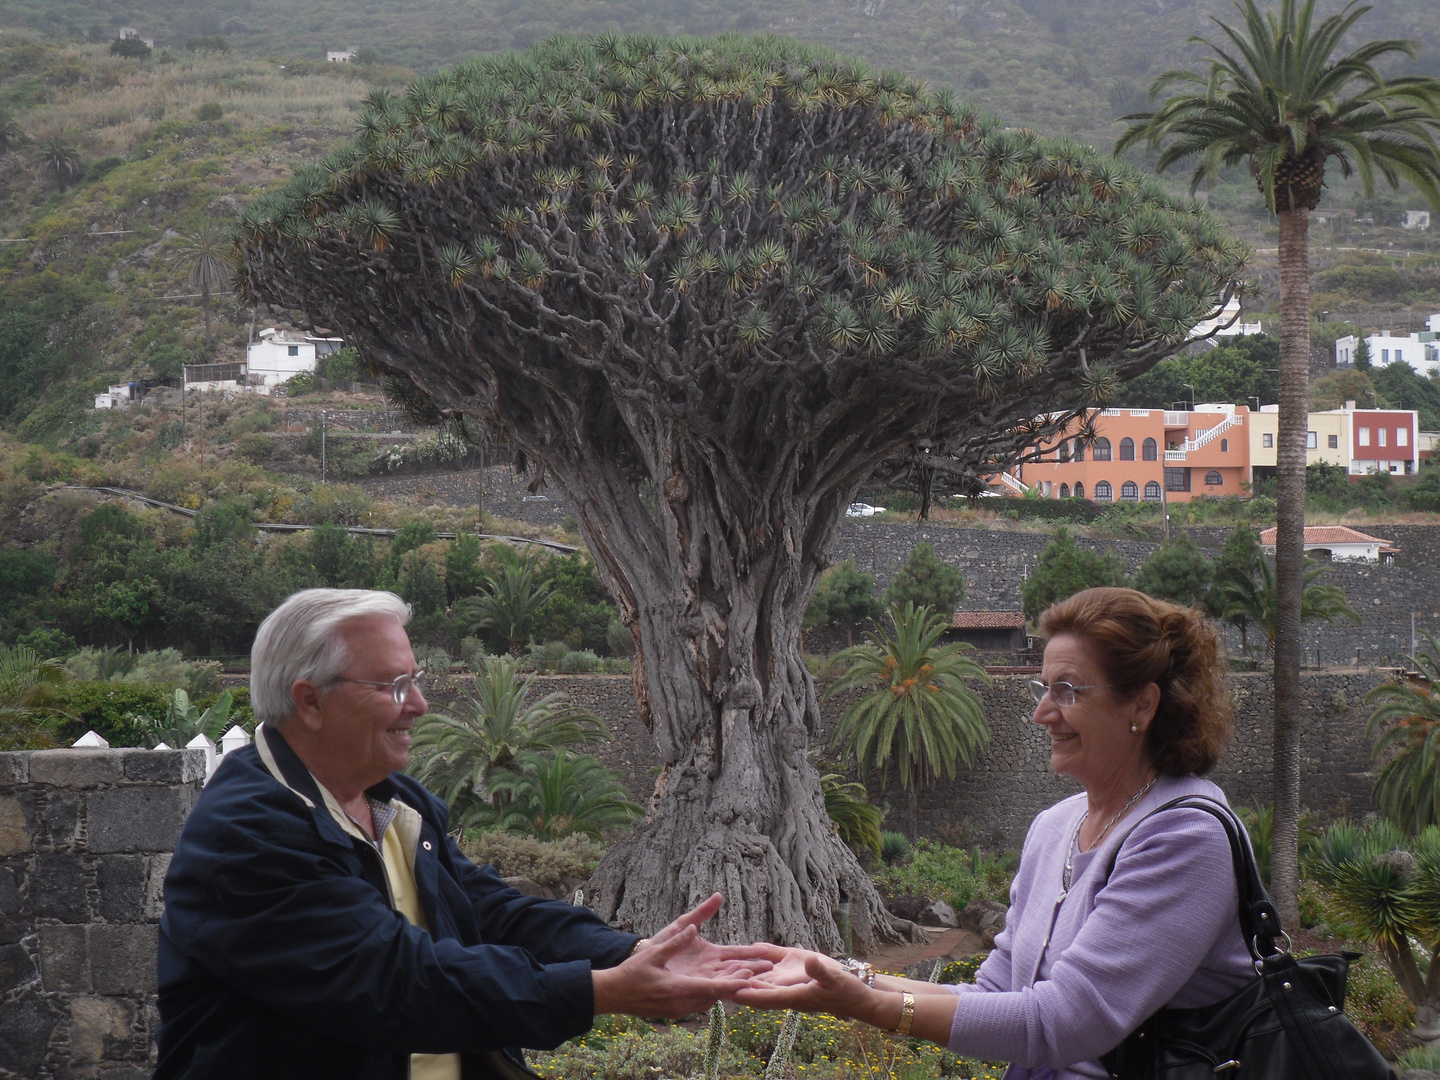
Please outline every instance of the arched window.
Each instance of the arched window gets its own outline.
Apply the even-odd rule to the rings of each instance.
[[[1113,497],[1113,490],[1111,484],[1107,481],[1098,481],[1095,486],[1094,502],[1111,502]]]
[[[1212,470],[1206,473],[1204,482],[1206,486],[1223,486],[1223,477],[1220,472]]]
[[[1058,461],[1064,463],[1070,461],[1070,450],[1068,440],[1061,440],[1058,447]]]
[[[1139,500],[1139,492],[1138,485],[1132,481],[1127,481],[1122,484],[1121,493],[1121,501],[1130,502],[1134,502]]]
[[[1134,441],[1130,438],[1126,437],[1121,440],[1119,451],[1119,459],[1122,461],[1135,461],[1135,446]]]
[[[1112,460],[1112,447],[1108,438],[1102,437],[1096,439],[1093,445],[1093,460],[1097,461],[1108,461]]]
[[[1158,446],[1156,440],[1152,438],[1146,438],[1142,445],[1142,456],[1144,461],[1154,461],[1158,460]]]
[[[1074,445],[1073,462],[1083,462],[1085,459],[1085,451],[1084,444],[1077,438]]]
[[[1083,483],[1077,482],[1074,486],[1073,493],[1075,498],[1079,499],[1085,497],[1084,488]]]
[[[1060,498],[1070,498],[1070,489],[1068,483],[1062,483],[1060,487]]]
[[[1146,484],[1144,492],[1144,497],[1145,501],[1161,501],[1162,495],[1160,484],[1155,481],[1151,481]]]
[[[1228,453],[1229,448],[1228,445],[1228,439],[1222,438],[1221,443],[1221,453]]]

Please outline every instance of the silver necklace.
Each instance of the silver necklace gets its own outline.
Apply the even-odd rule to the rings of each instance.
[[[1078,835],[1088,817],[1088,807],[1077,823],[1067,848],[1062,880],[1062,889],[1056,901],[1057,905],[1063,902],[1071,887],[1073,871],[1073,861],[1078,849]],[[1092,849],[1100,843],[1111,827],[1143,797],[1158,780],[1158,774],[1145,785],[1113,816],[1103,826],[1092,845]]]

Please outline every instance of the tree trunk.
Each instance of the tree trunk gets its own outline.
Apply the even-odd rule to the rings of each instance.
[[[734,485],[688,453],[651,446],[662,459],[653,474],[670,477],[654,498],[643,496],[612,464],[589,454],[584,461],[549,462],[550,476],[576,509],[577,523],[638,644],[633,677],[640,716],[651,728],[662,767],[647,815],[607,852],[587,891],[597,912],[610,923],[650,935],[716,890],[727,902],[706,933],[717,939],[740,942],[767,940],[836,952],[843,946],[833,913],[848,900],[855,939],[861,945],[900,938],[873,885],[827,817],[817,771],[807,754],[821,719],[814,683],[800,658],[799,626],[845,504],[838,494],[815,500],[781,497],[746,516]]]
[[[1293,209],[1279,213],[1279,259],[1281,286],[1281,352],[1277,451],[1276,626],[1274,657],[1273,830],[1271,876],[1271,893],[1283,927],[1298,927],[1298,854],[1300,718],[1298,714],[1301,653],[1301,601],[1303,586],[1306,442],[1308,423],[1308,378],[1309,352],[1308,209]]]
[[[908,790],[908,822],[911,842],[919,837],[918,784],[913,780]]]
[[[210,303],[210,290],[208,284],[202,284],[202,305],[204,314],[205,330],[205,339],[207,354],[212,348],[211,316]]]
[[[920,470],[920,483],[921,505],[919,513],[919,520],[929,520],[932,507],[935,472],[933,468],[922,468]]]

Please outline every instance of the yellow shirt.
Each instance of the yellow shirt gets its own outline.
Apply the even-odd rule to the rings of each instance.
[[[385,830],[380,847],[383,862],[390,889],[393,907],[414,926],[429,931],[415,884],[413,862],[414,848],[407,852],[401,838],[398,820]],[[460,1080],[461,1072],[460,1056],[456,1054],[413,1054],[411,1060],[411,1080]]]

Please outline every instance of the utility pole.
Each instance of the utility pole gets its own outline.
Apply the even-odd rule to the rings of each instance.
[[[200,471],[203,480],[204,458],[204,436],[203,397],[203,391],[197,391],[197,398],[199,414],[199,446],[200,452],[199,459]]]
[[[322,429],[322,473],[321,482],[323,487],[326,481],[326,414],[322,409],[321,413]]]

